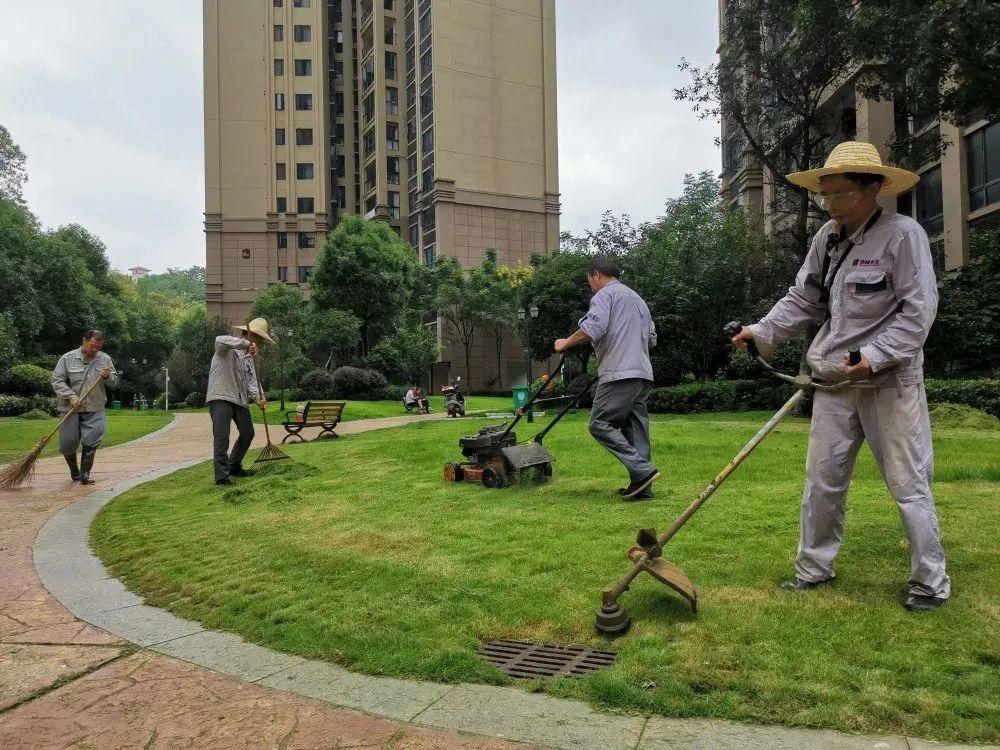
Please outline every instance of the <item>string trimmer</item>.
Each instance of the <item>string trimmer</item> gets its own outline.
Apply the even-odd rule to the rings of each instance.
[[[795,386],[795,392],[764,426],[754,436],[673,523],[667,531],[658,535],[654,529],[639,529],[635,545],[625,554],[633,564],[630,570],[612,586],[603,590],[601,606],[596,615],[595,626],[600,633],[612,637],[623,634],[630,627],[631,620],[617,599],[629,589],[629,585],[641,572],[647,572],[654,578],[675,591],[688,601],[693,611],[697,612],[698,592],[685,572],[678,566],[662,558],[664,546],[778,424],[793,410],[809,390],[832,391],[840,390],[855,381],[849,380],[828,384],[814,380],[807,371],[794,376],[779,372],[762,358],[754,342],[750,340],[747,344],[748,352],[767,370],[776,377]],[[741,324],[734,321],[725,326],[725,333],[731,338],[739,333],[742,328]],[[860,350],[855,346],[849,350],[849,362],[853,365],[861,361]]]

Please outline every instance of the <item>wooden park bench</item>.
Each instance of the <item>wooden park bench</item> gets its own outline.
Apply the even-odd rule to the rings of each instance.
[[[322,427],[321,433],[316,438],[331,437],[335,438],[339,437],[334,430],[341,421],[343,412],[346,402],[309,400],[300,409],[287,411],[282,425],[287,433],[282,443],[293,437],[298,437],[300,442],[305,442],[300,432],[307,427]]]

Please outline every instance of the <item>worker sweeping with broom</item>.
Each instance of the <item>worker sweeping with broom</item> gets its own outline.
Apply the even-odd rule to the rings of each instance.
[[[214,355],[211,363],[206,398],[212,422],[213,433],[215,484],[229,486],[231,476],[249,476],[242,466],[242,461],[252,442],[255,432],[248,404],[255,402],[262,411],[266,408],[266,400],[258,382],[253,360],[261,344],[274,342],[270,336],[267,320],[258,317],[246,325],[234,327],[241,336],[222,335],[216,338]],[[239,435],[230,453],[229,447],[230,426],[234,421]]]
[[[59,450],[69,466],[71,479],[85,485],[95,484],[91,474],[97,450],[105,435],[106,423],[105,407],[107,400],[106,387],[117,387],[119,378],[110,356],[102,351],[105,341],[105,334],[92,328],[85,333],[80,347],[61,356],[53,372],[52,386],[57,398],[59,411],[65,416],[59,427]],[[82,445],[79,463],[76,450]]]

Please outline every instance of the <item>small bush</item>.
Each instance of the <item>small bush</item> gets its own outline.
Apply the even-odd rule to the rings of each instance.
[[[334,379],[332,374],[323,368],[318,368],[306,374],[300,381],[300,387],[301,391],[300,395],[302,399],[328,399],[334,397]]]
[[[347,366],[343,366],[335,370],[333,374],[333,397],[340,399],[379,399],[383,393],[388,383],[384,375],[377,371]]]
[[[193,391],[186,396],[185,402],[188,407],[195,408],[201,408],[205,406],[205,394],[199,391]]]
[[[32,400],[28,397],[9,395],[0,395],[0,417],[18,416],[32,409]]]
[[[56,397],[52,396],[35,396],[31,398],[31,409],[42,411],[54,416],[58,414],[58,406]]]
[[[928,401],[934,403],[943,403],[962,404],[983,411],[996,417],[1000,417],[1000,379],[985,379],[955,380],[945,380],[929,379],[924,382]]]
[[[32,409],[18,416],[19,419],[30,420],[46,420],[50,418],[50,415],[46,412],[39,409]]]
[[[565,388],[566,395],[576,395],[581,393],[593,375],[581,374],[573,378]],[[588,393],[580,397],[577,403],[579,407],[586,408],[590,408],[593,404],[593,395],[596,388],[596,382],[590,389]]]
[[[34,364],[22,363],[14,366],[0,376],[0,390],[11,395],[25,396],[46,395],[52,393],[52,372]]]
[[[383,390],[381,398],[385,400],[402,401],[409,388],[409,386],[389,384]]]

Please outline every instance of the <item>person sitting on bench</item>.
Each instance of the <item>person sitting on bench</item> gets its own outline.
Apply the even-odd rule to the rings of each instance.
[[[429,402],[428,398],[424,395],[419,385],[413,385],[407,392],[404,397],[404,405],[408,412],[416,408],[422,410],[426,413],[430,413]]]

